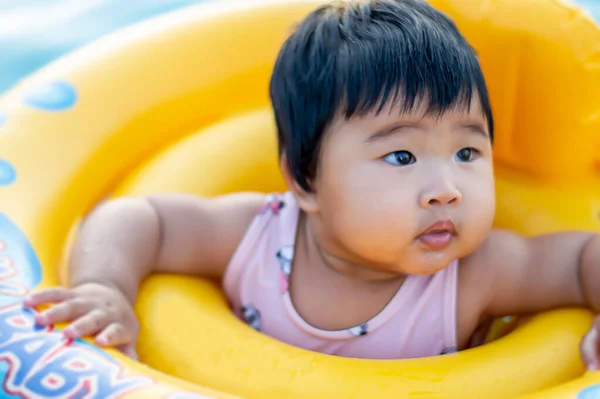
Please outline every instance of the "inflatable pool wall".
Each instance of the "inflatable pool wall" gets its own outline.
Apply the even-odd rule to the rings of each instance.
[[[67,244],[82,217],[100,201],[109,197],[176,191],[212,196],[241,190],[276,191],[286,190],[277,167],[275,132],[267,95],[268,79],[277,51],[295,23],[320,3],[316,0],[215,1],[166,15],[116,33],[58,60],[21,83],[0,100],[0,371],[3,397],[97,398],[315,398],[338,397],[505,398],[521,396],[588,399],[600,394],[598,373],[585,374],[578,352],[578,342],[591,323],[592,313],[579,309],[563,309],[537,315],[503,338],[476,349],[433,358],[386,361],[341,358],[300,350],[259,334],[234,317],[218,287],[212,282],[181,276],[153,276],[143,284],[136,308],[141,324],[138,352],[142,362],[135,362],[110,349],[104,350],[84,341],[66,341],[57,326],[43,330],[33,324],[33,311],[21,306],[22,295],[33,289],[60,284]],[[584,10],[559,0],[431,0],[434,6],[451,15],[479,53],[488,83],[497,123],[496,164],[498,207],[496,225],[531,234],[567,229],[600,231],[599,114],[600,107],[599,28]]]

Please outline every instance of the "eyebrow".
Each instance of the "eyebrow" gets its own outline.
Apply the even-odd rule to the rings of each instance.
[[[415,124],[406,123],[400,124],[394,124],[385,128],[381,129],[377,131],[371,135],[366,139],[366,143],[371,143],[385,139],[398,133],[402,130],[408,128],[413,128],[418,126]]]
[[[399,133],[404,129],[409,128],[414,128],[419,126],[416,124],[405,123],[401,124],[395,124],[391,126],[387,127],[376,132],[371,135],[366,139],[366,143],[371,143],[383,140]],[[459,126],[462,129],[464,129],[480,135],[488,139],[491,138],[486,128],[482,125],[477,123],[470,123]]]
[[[471,123],[469,124],[461,125],[461,128],[469,130],[473,132],[481,135],[489,139],[490,137],[489,133],[486,128],[482,125],[477,123]]]

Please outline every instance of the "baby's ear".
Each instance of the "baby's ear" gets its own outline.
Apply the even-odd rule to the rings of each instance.
[[[280,167],[285,181],[289,190],[294,196],[300,208],[307,213],[317,213],[319,209],[317,198],[317,193],[313,190],[308,191],[301,186],[294,178],[290,172],[287,156],[283,154],[280,160]]]

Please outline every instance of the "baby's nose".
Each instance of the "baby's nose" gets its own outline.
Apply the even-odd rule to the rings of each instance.
[[[420,203],[421,207],[426,208],[444,205],[456,205],[461,202],[462,198],[460,191],[454,186],[448,182],[446,182],[436,187],[433,187],[424,191],[421,196]]]

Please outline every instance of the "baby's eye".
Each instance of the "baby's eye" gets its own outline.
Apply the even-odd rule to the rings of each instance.
[[[477,150],[476,150],[472,148],[463,148],[456,153],[455,159],[459,162],[469,162],[473,161],[477,154]]]
[[[385,156],[384,159],[387,162],[393,165],[400,166],[405,166],[416,162],[416,159],[413,154],[407,151],[395,151]]]

